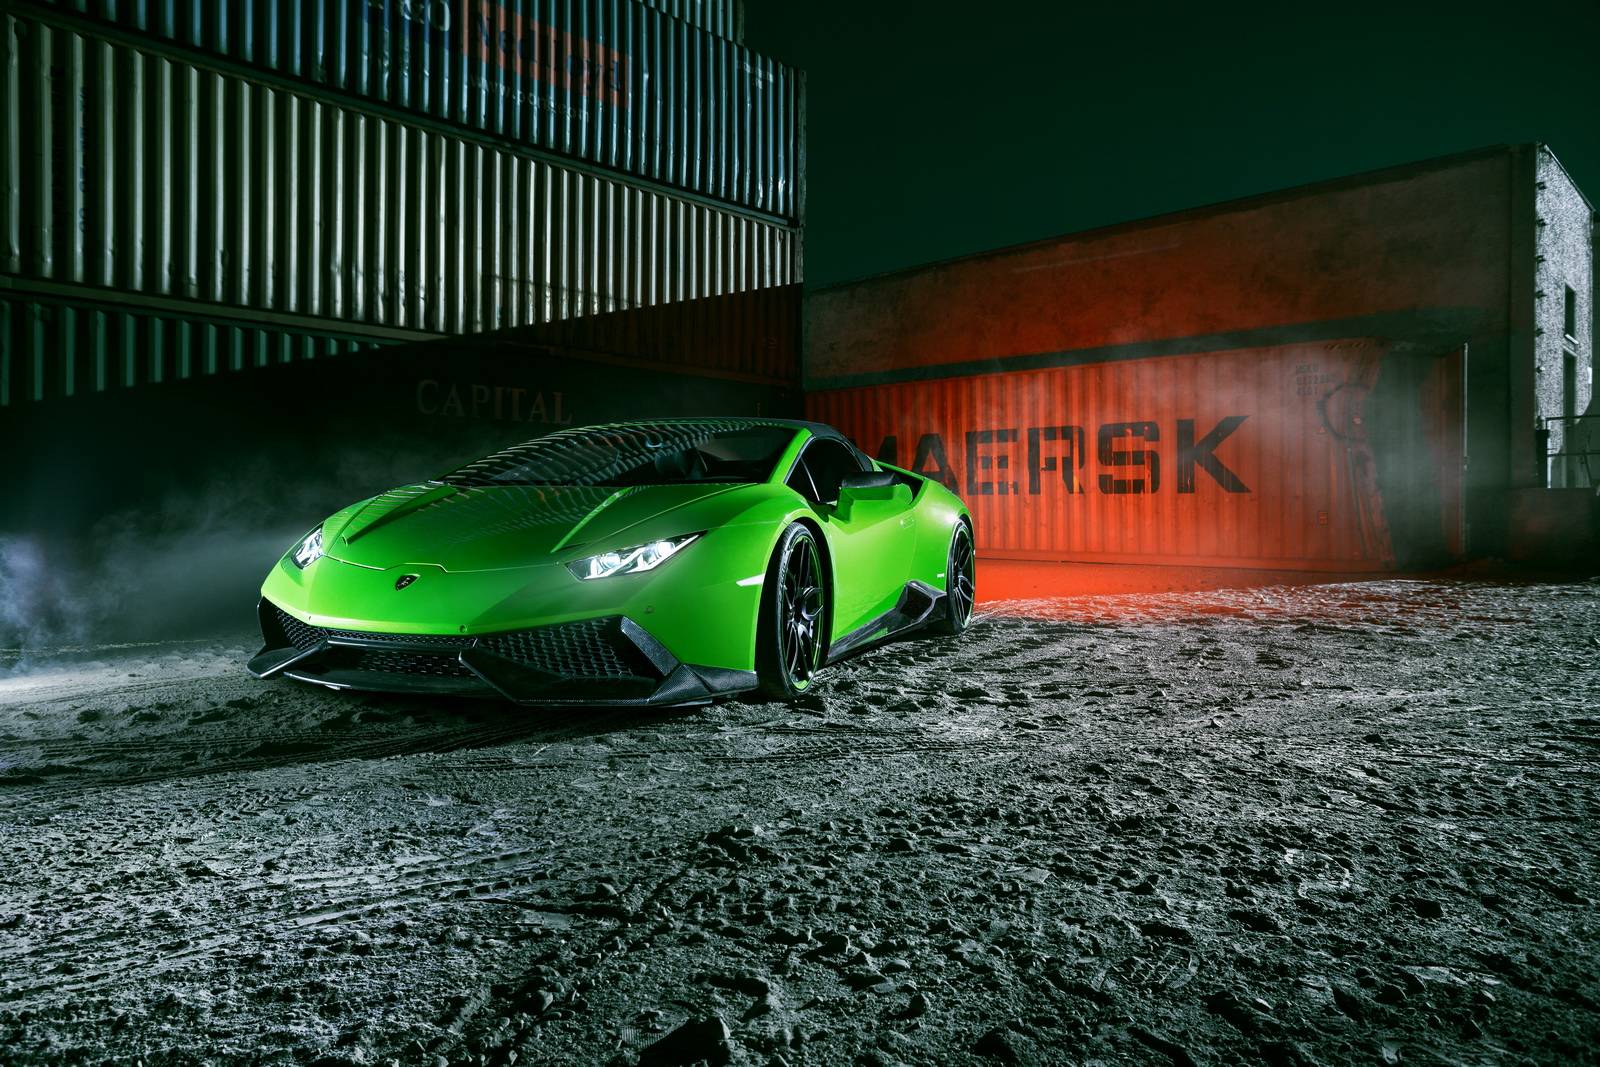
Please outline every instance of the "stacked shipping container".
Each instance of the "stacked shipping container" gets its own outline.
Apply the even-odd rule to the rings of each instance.
[[[798,77],[784,66],[751,52],[733,39],[673,16],[684,9],[712,25],[727,25],[729,5],[638,0],[461,0],[427,3],[318,2],[314,0],[254,0],[241,4],[147,6],[102,0],[54,0],[47,8],[82,13],[87,24],[140,43],[153,40],[272,79],[280,78],[552,152],[787,219],[795,216]],[[66,44],[51,63],[72,79]],[[175,89],[184,78],[182,70],[172,72]]]
[[[15,6],[4,17],[0,111],[6,163],[0,174],[0,286],[10,290],[0,312],[0,402],[11,403],[345,350],[353,346],[538,323],[792,283],[800,277],[802,90],[799,75],[740,46],[736,4],[682,0],[471,0],[433,5],[293,2],[151,7],[85,1]]]
[[[215,510],[291,526],[390,484],[430,477],[472,458],[561,427],[626,418],[742,412],[792,416],[801,412],[792,372],[798,362],[799,286],[783,286],[341,355],[334,360],[284,360],[270,347],[265,355],[286,365],[249,377],[206,373],[208,359],[249,362],[256,354],[234,330],[191,328],[188,350],[175,347],[178,336],[136,336],[130,348],[141,360],[159,342],[164,384],[132,394],[86,382],[73,402],[15,404],[0,415],[0,455],[28,457],[8,477],[0,537],[39,538],[51,551],[96,550],[95,523],[115,529],[157,526],[179,544]],[[253,581],[270,560],[238,560]],[[196,497],[225,503],[195,508]]]
[[[644,0],[648,5],[691,23],[737,41],[743,41],[744,0]]]
[[[1538,379],[1581,411],[1590,391],[1555,385],[1560,368],[1536,346],[1544,290],[1592,291],[1592,258],[1556,254],[1550,222],[1558,213],[1572,232],[1588,233],[1593,213],[1546,148],[1524,146],[1486,150],[865,279],[811,293],[806,314],[805,371],[808,410],[889,460],[942,478],[964,493],[974,513],[980,558],[995,564],[1115,563],[1352,572],[1419,567],[1505,551],[1515,489],[1539,484],[1545,461],[1535,432],[1552,399],[1538,400]],[[1070,569],[1056,581],[1028,579],[1035,591],[1071,590]],[[1586,317],[1563,343],[1571,349],[1588,330]]]

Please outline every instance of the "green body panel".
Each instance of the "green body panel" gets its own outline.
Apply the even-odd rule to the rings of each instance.
[[[907,582],[915,579],[943,592],[951,529],[966,510],[943,486],[917,478],[918,492],[900,484],[871,498],[846,497],[837,505],[815,504],[783,484],[809,433],[800,429],[766,484],[693,483],[624,489],[529,486],[460,487],[433,483],[403,486],[339,511],[322,525],[325,554],[301,571],[286,554],[262,586],[263,597],[308,624],[335,629],[395,634],[478,635],[607,616],[624,615],[648,631],[682,662],[745,671],[754,670],[758,610],[776,542],[791,523],[802,520],[822,533],[832,572],[832,638],[846,635],[895,607]],[[589,580],[577,578],[566,565],[597,553],[690,534],[702,536],[653,571]],[[395,586],[404,575],[418,576],[402,590]]]
[[[924,581],[941,592],[948,592],[946,569],[953,531],[958,522],[972,523],[969,512],[958,496],[936,481],[925,480],[915,504],[917,530],[909,567],[911,579]],[[912,473],[880,462],[878,468],[906,474]]]

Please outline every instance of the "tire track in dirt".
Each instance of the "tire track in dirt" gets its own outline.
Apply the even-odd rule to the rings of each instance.
[[[8,983],[0,979],[0,1001],[23,1008],[30,1000],[80,992],[123,981],[136,983],[168,972],[198,958],[221,955],[246,943],[383,911],[405,903],[483,898],[547,879],[550,856],[546,849],[522,849],[465,855],[419,863],[336,870],[283,879],[246,882],[229,887],[234,906],[206,909],[219,917],[213,923],[184,927],[180,937],[164,940],[152,939],[147,928],[135,927],[89,932],[74,928],[68,935],[27,942],[10,951],[0,950],[0,964],[26,958],[33,976],[61,971],[59,978]],[[328,898],[308,907],[286,908],[251,898],[252,893],[330,890]],[[78,967],[88,947],[95,946],[95,970],[84,972]]]
[[[0,708],[21,705],[38,706],[92,698],[98,700],[168,688],[186,697],[193,692],[196,683],[208,682],[243,693],[258,683],[243,670],[243,663],[248,654],[241,651],[237,657],[219,655],[204,669],[191,669],[182,673],[160,673],[159,677],[128,678],[126,671],[104,666],[75,672],[65,667],[56,670],[46,667],[41,674],[6,680],[0,675]],[[142,665],[145,671],[161,671],[159,663]]]
[[[974,738],[963,738],[944,735],[909,729],[835,730],[795,728],[778,732],[779,746],[776,751],[744,753],[729,750],[733,743],[726,739],[672,739],[641,745],[622,747],[609,743],[597,754],[563,752],[559,761],[532,762],[509,757],[475,757],[452,765],[461,769],[528,771],[558,769],[575,763],[650,760],[666,756],[693,756],[710,763],[752,765],[795,762],[819,762],[851,757],[874,758],[950,752],[969,752],[976,755],[1001,755],[1021,749],[1038,747],[1038,740],[994,738],[991,730],[973,729]],[[738,748],[758,746],[761,740],[746,737],[739,740]],[[1031,733],[1054,732],[1040,729]]]
[[[232,776],[294,764],[310,765],[373,760],[429,753],[448,753],[467,748],[487,748],[533,739],[549,739],[584,732],[580,726],[557,731],[539,722],[471,727],[451,727],[421,731],[398,731],[378,737],[336,739],[323,732],[291,732],[273,736],[190,741],[183,751],[247,750],[192,766],[169,766],[147,771],[100,771],[92,767],[52,764],[30,775],[27,768],[12,768],[12,785],[0,778],[0,811],[20,809],[44,800],[95,791],[216,776]],[[97,752],[88,744],[89,753],[133,763],[147,753],[153,762],[171,763],[172,747],[162,738]],[[63,745],[57,752],[75,751]]]
[[[906,738],[899,740],[861,738],[846,743],[819,741],[787,745],[780,751],[750,755],[727,755],[711,757],[716,763],[749,765],[796,764],[854,759],[880,759],[941,753],[964,753],[976,756],[1002,755],[1020,749],[1038,747],[1024,743],[994,740],[971,742],[948,740]]]
[[[536,963],[510,979],[481,990],[439,1023],[443,1034],[428,1047],[434,1055],[456,1052],[469,1045],[477,1050],[482,1062],[513,1063],[520,1057],[515,1048],[519,1036],[480,1022],[485,1016],[498,1019],[521,1013],[533,1019],[560,1015],[570,1009],[573,1000],[542,997],[548,982]],[[572,937],[583,951],[574,955],[588,964],[568,970],[562,982],[575,991],[620,959],[625,959],[651,939],[650,924],[637,925],[630,922],[637,915],[600,919],[593,930],[574,930]],[[693,864],[680,864],[670,873],[652,879],[641,895],[642,900],[660,901],[677,885],[704,872]]]

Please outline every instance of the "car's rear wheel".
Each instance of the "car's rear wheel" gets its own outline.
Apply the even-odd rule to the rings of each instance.
[[[960,634],[970,625],[975,599],[975,549],[971,529],[965,521],[958,521],[953,532],[947,560],[945,609],[944,616],[931,626],[936,631],[947,634]]]
[[[811,530],[796,522],[785,531],[775,551],[764,588],[757,638],[757,670],[762,692],[777,699],[793,699],[809,689],[822,662],[826,640],[826,589],[818,544]]]

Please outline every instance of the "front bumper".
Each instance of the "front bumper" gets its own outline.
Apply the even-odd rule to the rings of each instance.
[[[757,687],[755,672],[682,663],[646,630],[622,615],[475,636],[377,633],[323,628],[304,623],[264,597],[257,608],[265,646],[247,665],[250,672],[261,679],[279,675],[332,688],[439,695],[500,697],[524,705],[658,706],[699,702]]]

